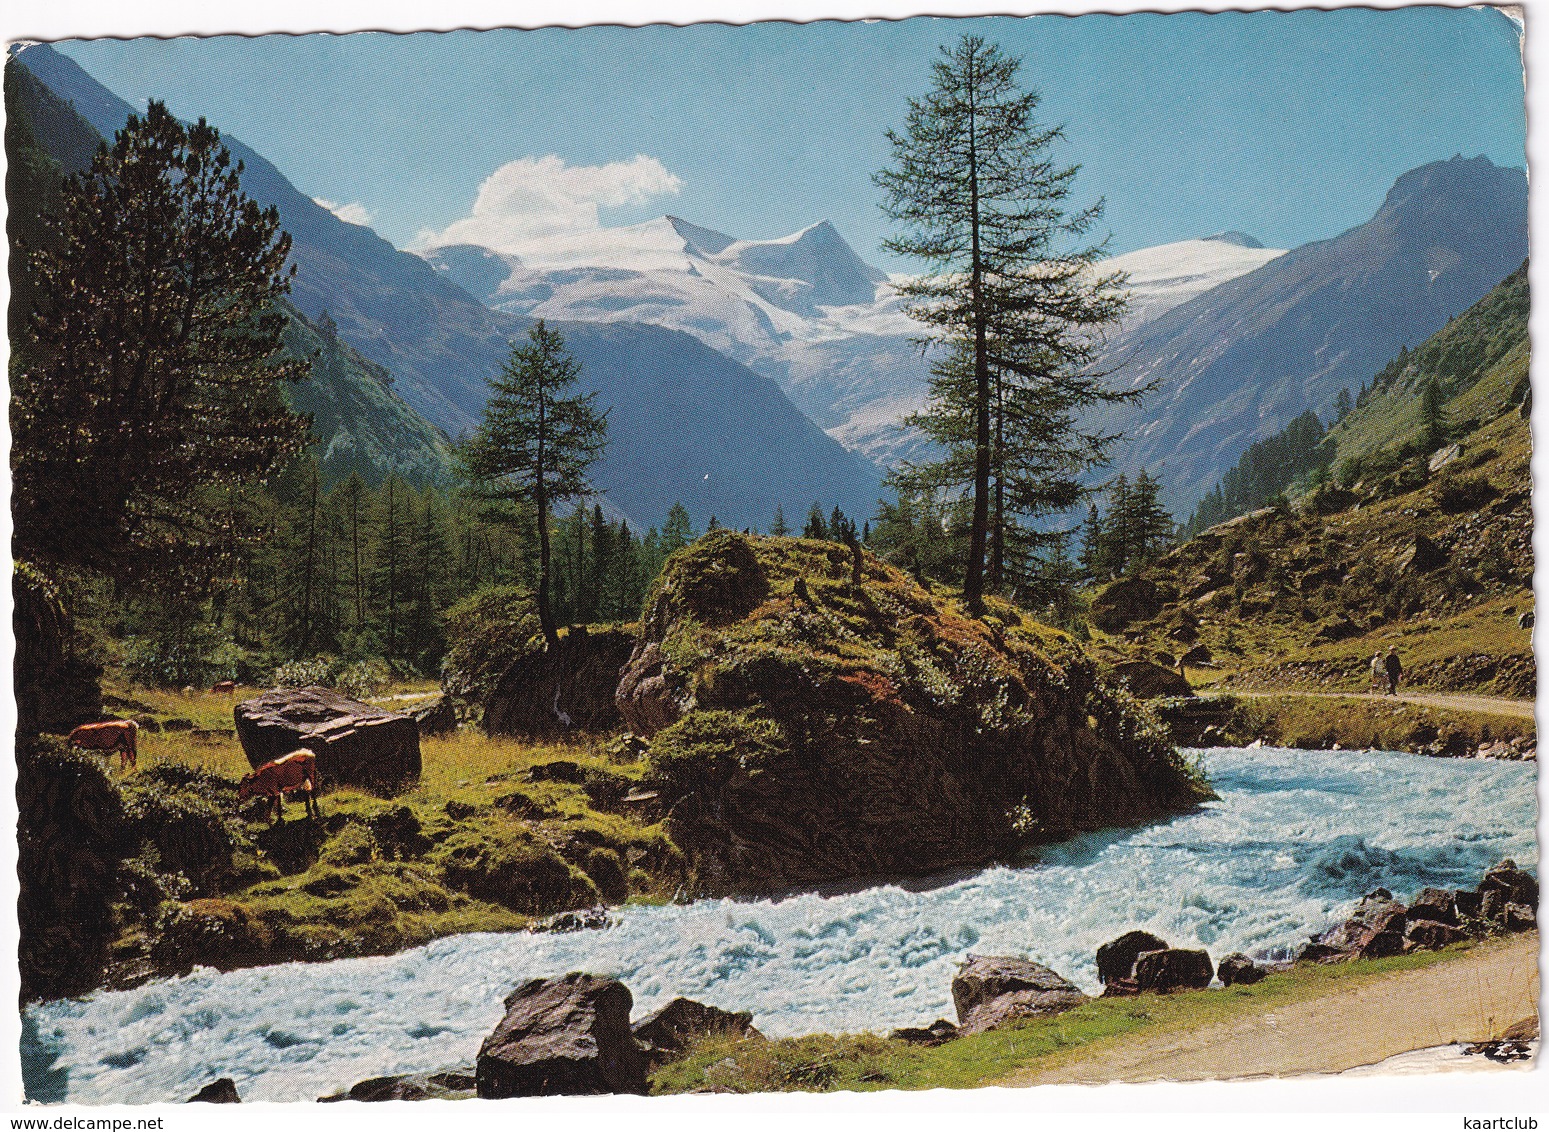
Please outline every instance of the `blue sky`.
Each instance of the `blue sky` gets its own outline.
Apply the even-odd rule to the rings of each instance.
[[[1044,118],[1066,126],[1063,159],[1082,165],[1076,201],[1105,196],[1115,253],[1235,227],[1282,248],[1336,234],[1370,216],[1397,175],[1427,161],[1484,153],[1498,164],[1523,165],[1525,118],[1516,26],[1493,10],[1415,9],[972,19],[519,31],[68,41],[58,46],[131,103],[159,96],[184,118],[202,115],[271,158],[305,192],[346,207],[400,247],[447,233],[521,241],[672,213],[740,237],[769,239],[830,218],[864,257],[889,270],[908,270],[879,249],[888,229],[869,175],[889,160],[883,129],[902,125],[906,98],[925,92],[936,47],[971,29],[1023,59],[1023,81],[1042,92]]]

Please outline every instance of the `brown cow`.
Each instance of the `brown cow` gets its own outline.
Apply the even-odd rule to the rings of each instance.
[[[308,817],[321,817],[316,800],[317,779],[315,755],[309,749],[301,748],[262,765],[239,781],[238,799],[243,802],[254,796],[273,798],[273,824],[278,824],[283,818],[284,793],[302,791]]]
[[[110,753],[116,750],[120,753],[120,770],[137,767],[137,753],[136,748],[138,725],[134,720],[111,720],[80,725],[67,736],[70,745],[87,750]]]
[[[212,694],[229,694],[234,693],[237,684],[232,680],[226,680],[215,683],[210,690]]]

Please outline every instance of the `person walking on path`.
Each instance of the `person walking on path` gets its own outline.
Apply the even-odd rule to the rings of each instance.
[[[1386,672],[1382,653],[1378,651],[1372,658],[1370,663],[1371,677],[1369,688],[1370,694],[1380,694],[1382,688],[1386,682]]]
[[[1403,669],[1395,647],[1389,650],[1384,663],[1389,695],[1396,695]]]

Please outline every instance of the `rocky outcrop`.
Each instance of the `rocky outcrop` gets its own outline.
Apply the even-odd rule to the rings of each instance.
[[[633,1025],[632,1032],[652,1066],[661,1063],[683,1052],[691,1042],[704,1037],[717,1036],[737,1038],[757,1038],[762,1036],[752,1025],[752,1014],[748,1012],[730,1012],[680,996]]]
[[[237,736],[253,768],[304,746],[316,754],[318,775],[324,785],[351,785],[374,791],[392,791],[417,783],[421,770],[419,730],[412,717],[352,700],[325,687],[281,688],[235,705],[234,714]]]
[[[1536,909],[1539,898],[1539,885],[1534,877],[1519,868],[1513,860],[1505,859],[1487,871],[1477,888],[1482,900],[1492,892],[1499,893],[1502,903],[1512,903]]]
[[[1410,905],[1407,914],[1412,927],[1415,922],[1431,921],[1445,925],[1457,925],[1458,921],[1455,892],[1426,886]]]
[[[319,1102],[357,1101],[364,1102],[438,1100],[464,1099],[476,1095],[476,1077],[472,1070],[462,1069],[445,1071],[376,1077],[359,1082],[345,1092],[319,1098]]]
[[[1406,908],[1394,900],[1389,890],[1379,888],[1363,897],[1352,914],[1347,920],[1316,937],[1298,953],[1298,958],[1323,962],[1354,958],[1378,958],[1403,953],[1407,921]]]
[[[480,1048],[476,1069],[477,1095],[487,1099],[550,1095],[584,1095],[614,1093],[644,1094],[647,1090],[647,1062],[629,1027],[629,1014],[633,999],[628,989],[618,980],[573,972],[557,979],[534,979],[520,986],[505,1001],[506,1015]]]
[[[591,632],[575,626],[553,648],[533,650],[518,657],[503,674],[485,703],[483,725],[487,734],[549,739],[578,732],[600,733],[615,730],[622,721],[615,699],[621,670],[630,657],[635,641],[631,635],[618,630]]]
[[[1214,970],[1207,952],[1199,950],[1169,948],[1161,950],[1144,952],[1136,958],[1134,977],[1140,993],[1169,993],[1208,987],[1214,976]]]
[[[1114,665],[1111,670],[1113,679],[1127,688],[1131,694],[1140,699],[1149,699],[1193,696],[1194,692],[1184,676],[1172,669],[1144,660],[1133,660]]]
[[[234,1080],[228,1077],[223,1077],[209,1083],[188,1099],[188,1103],[240,1103],[240,1098]]]
[[[1165,940],[1149,932],[1132,930],[1098,948],[1096,958],[1099,980],[1106,985],[1133,978],[1136,959],[1140,954],[1150,951],[1165,950],[1168,946]]]
[[[119,793],[105,773],[101,759],[63,748],[62,741],[30,740],[18,744],[16,789],[19,898],[17,904],[19,924],[18,955],[22,1001],[80,995],[96,987],[107,964],[109,943],[116,931],[113,903],[127,840],[128,823]]]
[[[1239,952],[1230,954],[1221,960],[1217,968],[1217,974],[1224,986],[1228,987],[1236,985],[1250,985],[1261,981],[1268,973],[1266,969],[1256,964],[1247,956]]]
[[[647,639],[635,648],[621,675],[615,694],[615,703],[626,726],[636,735],[651,736],[675,723],[693,706],[692,698],[683,686],[684,681],[670,664],[657,641]]]
[[[1085,1004],[1089,999],[1067,980],[1047,967],[1028,960],[1011,957],[985,957],[968,955],[951,984],[962,1036],[988,1031],[1016,1020],[1062,1013]]]
[[[993,602],[987,619],[974,619],[864,551],[859,586],[848,547],[816,540],[752,538],[717,530],[673,557],[648,600],[639,640],[619,686],[619,704],[630,726],[651,740],[644,788],[656,794],[674,841],[691,858],[702,891],[763,891],[866,875],[900,875],[986,862],[1081,831],[1139,822],[1188,808],[1207,795],[1160,730],[1100,680],[1093,662],[1064,634],[1024,620],[1011,606]]]
[[[1106,632],[1119,632],[1136,622],[1149,620],[1156,617],[1167,603],[1177,597],[1176,592],[1170,592],[1148,578],[1131,577],[1117,580],[1104,588],[1093,598],[1090,614],[1093,625]]]

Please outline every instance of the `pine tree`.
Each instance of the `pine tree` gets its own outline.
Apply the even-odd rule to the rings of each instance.
[[[1439,380],[1432,375],[1422,389],[1420,407],[1426,447],[1428,451],[1433,451],[1443,446],[1448,440],[1448,428],[1444,406],[1445,398]]]
[[[304,445],[308,422],[286,410],[277,383],[302,377],[306,363],[278,361],[285,319],[275,306],[290,286],[284,267],[291,246],[274,209],[261,209],[240,189],[241,168],[205,121],[186,127],[154,100],[143,117],[132,114],[112,145],[100,148],[88,172],[65,182],[63,217],[29,266],[37,303],[31,334],[20,346],[12,373],[14,554],[29,561],[100,571],[122,584],[154,584],[160,592],[180,580],[196,585],[210,578],[213,553],[230,543],[217,528],[219,490],[264,475]]]
[[[558,630],[551,605],[551,552],[549,518],[554,504],[590,493],[587,472],[606,446],[607,414],[595,410],[596,393],[566,395],[579,376],[580,365],[566,353],[562,336],[540,320],[529,332],[527,345],[514,345],[503,374],[490,380],[491,394],[480,426],[458,451],[464,476],[487,496],[530,505],[539,539],[539,579],[536,602],[545,640],[550,649],[558,644]]]
[[[1013,516],[1035,518],[1073,506],[1081,497],[1080,473],[1104,460],[1112,437],[1082,432],[1076,418],[1081,409],[1140,396],[1106,389],[1102,375],[1090,372],[1099,329],[1116,321],[1125,307],[1121,278],[1091,272],[1104,253],[1101,246],[1076,246],[1102,214],[1102,202],[1077,212],[1065,211],[1077,167],[1059,167],[1048,154],[1063,132],[1034,120],[1040,95],[1017,86],[1018,62],[971,34],[941,53],[931,93],[910,103],[906,133],[888,132],[895,164],[874,178],[885,193],[884,212],[904,226],[904,234],[885,243],[890,252],[925,261],[929,271],[900,287],[910,315],[930,328],[929,340],[947,347],[934,367],[929,405],[909,421],[946,450],[942,460],[905,467],[895,481],[903,491],[967,490],[973,500],[963,592],[970,612],[981,613],[987,565],[1002,583]]]
[[[664,558],[687,546],[695,540],[697,535],[693,528],[689,514],[680,502],[675,502],[670,509],[661,533],[661,548]]]
[[[785,537],[789,535],[790,530],[786,523],[783,513],[783,507],[777,504],[772,525],[769,534],[774,537]]]
[[[1352,412],[1355,406],[1354,400],[1348,388],[1343,388],[1336,395],[1334,405],[1335,423],[1342,421]]]
[[[808,519],[802,537],[812,539],[828,539],[828,528],[823,515],[821,503],[814,501],[809,511]]]

